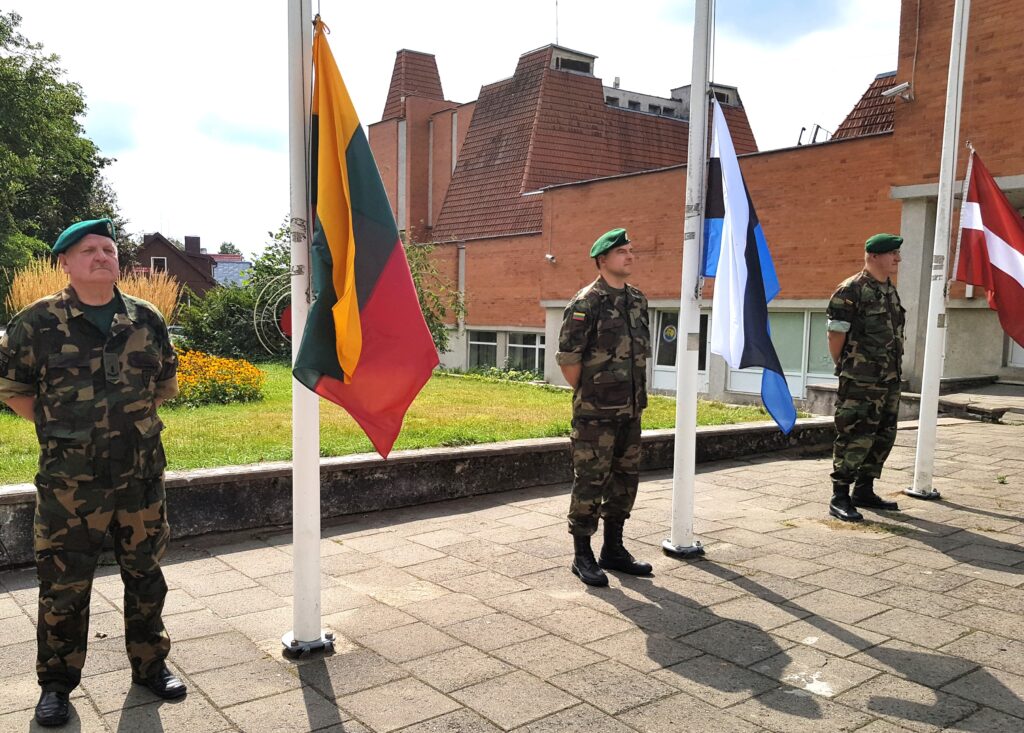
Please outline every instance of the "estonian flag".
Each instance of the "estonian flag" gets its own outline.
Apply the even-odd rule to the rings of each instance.
[[[761,393],[763,404],[784,433],[788,434],[795,424],[796,412],[778,357],[770,337],[767,305],[778,293],[780,288],[764,235],[745,185],[725,119],[718,102],[713,100],[713,130],[705,218],[703,276],[716,278],[712,308],[711,351],[722,356],[731,368],[763,367]]]
[[[312,105],[311,191],[314,220],[310,275],[314,296],[293,373],[298,381],[321,396],[345,408],[361,426],[381,456],[386,458],[399,434],[406,411],[438,363],[438,355],[425,322],[394,218],[375,161],[324,35],[325,27],[317,18],[313,46],[315,81]]]

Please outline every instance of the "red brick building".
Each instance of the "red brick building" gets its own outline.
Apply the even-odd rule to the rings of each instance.
[[[597,235],[614,226],[627,227],[641,257],[633,280],[649,295],[658,334],[674,322],[678,307],[681,255],[689,88],[683,86],[664,99],[609,87],[593,74],[593,56],[550,45],[522,56],[511,78],[483,86],[477,101],[461,105],[444,99],[433,56],[400,50],[383,120],[370,127],[370,140],[401,227],[419,241],[435,241],[438,268],[465,292],[468,313],[446,363],[463,366],[492,362],[541,367],[550,381],[562,381],[553,360],[562,308],[575,291],[595,276],[586,252]],[[748,186],[774,258],[783,292],[771,305],[772,331],[795,398],[805,397],[808,385],[834,383],[825,341],[824,306],[837,282],[861,268],[864,238],[878,231],[897,231],[905,237],[899,287],[908,315],[906,372],[913,388],[920,382],[933,239],[953,0],[925,3],[903,0],[897,69],[866,80],[867,90],[829,142],[759,153],[736,89],[717,85]],[[1024,90],[1024,40],[1015,29],[1024,26],[1024,4],[1008,0],[976,0],[972,3],[964,85],[961,142],[970,139],[1015,205],[1024,205],[1024,138],[1014,134]],[[951,289],[944,376],[1024,376],[1024,350],[1005,338],[983,295]],[[757,391],[758,373],[730,370],[713,356],[701,365],[707,393],[737,399]],[[658,340],[652,370],[655,387],[674,387],[674,342]],[[881,92],[905,81],[911,84],[908,94],[881,96]],[[704,290],[704,323],[710,316],[711,282]],[[961,145],[958,175],[964,175],[967,157]]]

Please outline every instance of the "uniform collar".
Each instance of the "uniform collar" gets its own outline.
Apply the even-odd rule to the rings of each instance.
[[[893,287],[891,279],[887,277],[884,282],[876,279],[867,269],[862,270],[862,275],[866,280],[880,289],[885,290]]]
[[[614,296],[624,292],[629,288],[628,284],[625,284],[622,289],[615,289],[607,283],[602,276],[598,276],[593,285],[594,290],[605,295]]]
[[[127,322],[137,322],[139,317],[138,310],[134,302],[124,297],[115,284],[114,291],[114,299],[119,303],[114,319],[115,325],[121,316],[126,316]],[[80,298],[72,286],[68,285],[62,293],[62,299],[70,317],[79,317],[85,315]]]

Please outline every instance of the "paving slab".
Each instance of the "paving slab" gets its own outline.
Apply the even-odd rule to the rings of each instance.
[[[1024,498],[1015,487],[1024,483],[1021,427],[952,421],[941,424],[935,474],[945,499],[930,504],[900,497],[903,513],[871,513],[861,525],[844,525],[827,518],[829,456],[781,454],[700,466],[694,527],[708,548],[704,561],[681,562],[660,553],[672,507],[670,474],[645,474],[625,537],[633,553],[654,565],[654,577],[638,578],[612,573],[609,588],[586,588],[568,571],[572,549],[564,524],[568,486],[541,487],[350,517],[322,528],[321,626],[335,634],[335,651],[290,659],[282,656],[280,638],[294,623],[291,532],[275,530],[200,538],[173,545],[164,564],[170,589],[164,615],[172,640],[171,665],[191,687],[187,699],[170,704],[131,684],[120,613],[123,591],[117,569],[104,560],[94,587],[89,650],[82,684],[73,699],[78,730],[303,731],[438,733],[540,733],[698,730],[789,733],[854,730],[864,733],[942,730],[1021,733],[1024,724]],[[33,667],[37,588],[32,568],[0,572],[0,732],[29,729],[38,692]],[[904,425],[878,489],[889,496],[912,479],[916,432]],[[990,480],[996,463],[1008,486]]]

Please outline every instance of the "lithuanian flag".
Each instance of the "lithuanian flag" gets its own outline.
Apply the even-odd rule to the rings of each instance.
[[[397,228],[375,161],[325,37],[323,24],[317,18],[313,46],[315,83],[312,104],[311,190],[314,222],[311,255],[311,284],[314,296],[294,367],[295,379],[321,396],[345,408],[361,426],[381,456],[386,458],[399,434],[406,411],[440,360],[424,320]]]

